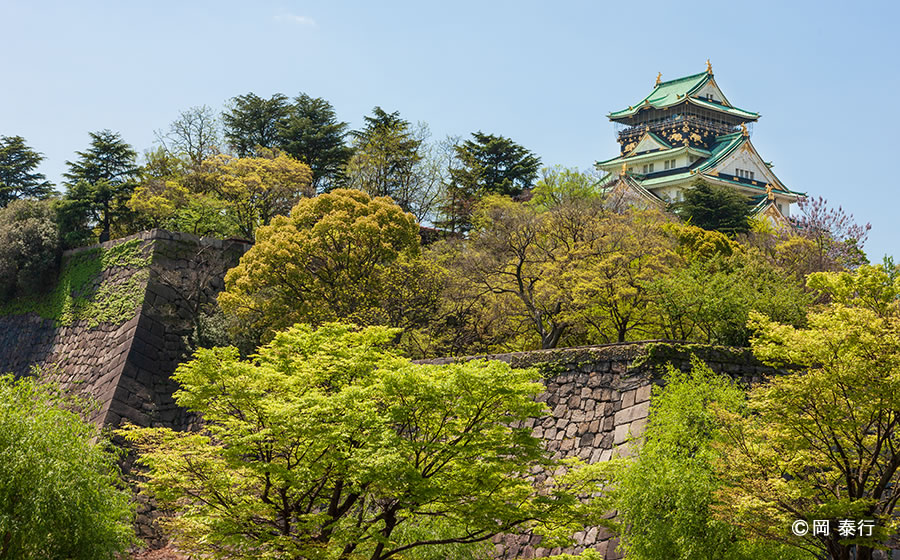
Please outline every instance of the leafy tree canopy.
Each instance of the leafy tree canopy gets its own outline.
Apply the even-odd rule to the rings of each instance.
[[[287,117],[280,131],[280,146],[289,155],[309,165],[313,174],[313,186],[317,193],[329,190],[342,182],[344,168],[353,153],[353,149],[344,144],[348,131],[348,124],[337,120],[334,109],[326,99],[312,97],[302,92],[290,107]]]
[[[287,121],[290,111],[287,97],[279,93],[268,99],[262,98],[251,92],[247,94],[234,97],[231,101],[231,106],[222,116],[225,141],[236,155],[241,158],[253,156],[257,147],[273,149],[280,147],[280,131]]]
[[[0,301],[16,293],[20,295],[31,294],[45,287],[55,279],[61,251],[59,229],[55,221],[55,214],[49,201],[20,200],[11,202],[6,208],[0,208]]]
[[[373,196],[389,196],[405,211],[409,211],[413,203],[414,192],[420,179],[417,167],[423,156],[421,152],[423,139],[418,137],[411,124],[399,116],[399,112],[388,113],[379,107],[374,107],[372,116],[365,116],[366,125],[362,130],[351,132],[355,153],[349,161],[346,169],[348,186],[359,189]]]
[[[69,214],[63,221],[73,224],[73,228],[87,230],[95,223],[99,225],[101,242],[110,238],[112,228],[127,219],[128,210],[126,205],[140,176],[140,169],[136,162],[137,154],[118,134],[108,130],[90,133],[91,145],[85,152],[75,152],[79,157],[75,162],[67,161],[69,171],[63,174],[67,181],[67,203],[60,209]]]
[[[300,202],[291,210],[290,216],[277,216],[270,225],[258,228],[254,247],[243,256],[239,265],[226,274],[226,290],[218,297],[225,314],[242,317],[241,322],[268,337],[275,331],[300,321],[317,324],[339,319],[349,319],[362,324],[388,324],[394,326],[407,326],[414,318],[427,313],[438,292],[419,258],[418,226],[412,216],[404,212],[387,198],[372,198],[359,190],[338,189]],[[392,296],[408,289],[408,302],[400,301]],[[405,281],[416,277],[419,283],[411,285]],[[393,308],[387,301],[394,301],[400,308]]]
[[[0,136],[0,208],[4,207],[13,200],[24,198],[47,198],[53,191],[53,185],[46,179],[44,175],[35,171],[38,166],[44,158],[41,154],[28,147],[21,136]]]
[[[575,168],[565,168],[561,166],[542,169],[541,177],[534,186],[530,203],[546,208],[558,206],[568,203],[577,203],[600,198],[601,193],[598,187],[596,178]]]
[[[746,415],[726,414],[722,422],[726,426],[721,471],[726,485],[719,496],[723,518],[747,530],[774,539],[786,539],[786,529],[794,520],[829,520],[833,529],[829,535],[810,535],[792,540],[794,545],[834,559],[848,558],[854,546],[857,559],[871,560],[874,549],[897,531],[895,486],[900,482],[900,434],[897,415],[900,408],[900,309],[897,298],[900,286],[882,267],[861,266],[855,273],[816,273],[809,276],[809,286],[834,298],[832,305],[811,312],[805,329],[779,324],[757,313],[752,318],[754,353],[767,362],[784,367],[803,368],[802,372],[776,377],[750,391]],[[841,519],[875,521],[872,535],[841,535],[836,529]]]
[[[542,389],[533,370],[515,370],[500,362],[474,361],[444,366],[414,365],[384,348],[398,331],[381,327],[356,328],[332,324],[315,329],[297,324],[260,349],[252,361],[241,361],[234,347],[200,351],[174,374],[182,388],[176,393],[177,404],[201,413],[206,422],[203,433],[179,433],[166,429],[132,430],[126,437],[136,442],[148,472],[147,489],[165,506],[179,513],[164,522],[183,549],[211,558],[360,558],[382,560],[389,558],[423,558],[416,552],[430,547],[472,545],[539,520],[569,527],[578,523],[576,495],[591,489],[589,481],[558,477],[535,489],[530,481],[531,469],[549,466],[539,440],[517,422],[545,413],[545,405],[533,399]]]
[[[476,182],[474,190],[481,190],[485,192],[513,196],[520,194],[531,187],[537,177],[540,164],[540,159],[530,151],[506,137],[479,132],[472,133],[472,138],[457,146],[457,156],[471,176],[458,178]]]
[[[57,558],[92,560],[116,558],[133,539],[131,492],[121,488],[115,454],[93,425],[86,422],[73,410],[83,409],[85,404],[64,396],[54,388],[38,384],[31,378],[15,379],[9,374],[0,377],[0,481],[0,560],[41,560]]]
[[[701,559],[718,560],[752,560],[764,558],[802,558],[813,560],[814,556],[797,552],[779,544],[750,539],[739,528],[714,516],[715,491],[721,486],[716,468],[718,456],[713,444],[720,427],[715,410],[741,411],[745,393],[729,379],[713,372],[696,358],[689,373],[669,367],[662,387],[654,387],[648,423],[643,434],[635,433],[631,445],[642,445],[633,458],[623,460],[612,491],[622,533],[622,547],[627,557],[639,560]]]
[[[312,196],[314,192],[311,185],[312,175],[309,166],[294,159],[277,150],[258,148],[255,157],[234,158],[222,154],[205,163],[206,182],[225,204],[225,211],[232,216],[238,228],[239,233],[247,239],[253,239],[256,229],[260,226],[268,224],[275,215],[286,215],[294,204],[303,196]]]
[[[455,231],[468,231],[471,227],[471,219],[479,199],[486,194],[517,196],[532,186],[540,167],[540,159],[533,153],[506,137],[479,132],[472,133],[472,138],[456,145],[454,149],[454,161],[449,170],[450,178],[442,210],[443,218],[438,222],[440,226]]]
[[[749,199],[732,189],[698,180],[693,184],[691,188],[684,191],[684,200],[674,206],[675,213],[693,225],[704,229],[718,231],[731,235],[748,232],[750,228],[749,219],[751,210],[749,203]]]

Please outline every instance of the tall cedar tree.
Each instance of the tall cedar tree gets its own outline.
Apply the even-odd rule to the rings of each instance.
[[[350,132],[356,152],[347,166],[349,186],[360,189],[374,197],[389,196],[405,211],[410,211],[412,187],[417,180],[415,170],[416,164],[423,159],[420,151],[422,143],[414,134],[410,122],[402,119],[397,111],[389,113],[376,106],[373,110],[373,116],[365,116],[366,125],[362,130]]]
[[[707,230],[718,231],[730,235],[745,233],[750,230],[749,219],[751,211],[748,198],[730,188],[710,184],[698,179],[690,188],[684,192],[684,200],[673,207],[675,213],[692,224]]]
[[[141,170],[136,163],[137,154],[133,148],[121,138],[120,134],[107,130],[90,133],[91,144],[87,151],[75,153],[80,157],[74,162],[67,161],[70,170],[62,175],[66,178],[67,193],[66,197],[68,204],[63,204],[64,212],[77,213],[82,224],[94,220],[101,227],[100,242],[109,240],[111,227],[114,222],[128,212],[126,205],[136,185]]]
[[[53,192],[52,185],[43,174],[34,171],[44,158],[41,154],[28,147],[21,136],[0,136],[0,207],[6,207],[11,201],[23,198],[45,198]]]
[[[530,188],[537,177],[540,166],[540,159],[530,151],[506,137],[483,133],[480,131],[472,134],[474,140],[467,140],[456,147],[457,156],[471,174],[464,176],[468,179],[477,181],[476,187],[488,193],[515,196]],[[455,179],[463,175],[454,175]]]
[[[455,146],[455,155],[456,163],[450,170],[451,180],[443,210],[445,218],[438,225],[453,231],[467,231],[471,226],[471,216],[478,199],[487,194],[499,194],[509,196],[517,196],[530,189],[537,177],[541,161],[535,154],[506,137],[479,132],[472,133],[473,138]]]
[[[229,110],[223,113],[222,118],[226,143],[238,157],[252,157],[257,147],[275,148],[280,146],[280,130],[285,125],[290,112],[290,108],[287,97],[279,93],[266,100],[252,93],[234,97]]]
[[[309,165],[313,173],[313,186],[317,192],[329,191],[341,182],[344,168],[354,151],[344,143],[348,132],[348,123],[338,121],[333,108],[329,102],[321,98],[313,98],[302,92],[290,107],[288,115],[280,130],[280,147],[289,155]]]

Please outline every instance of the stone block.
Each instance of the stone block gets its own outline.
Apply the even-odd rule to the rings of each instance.
[[[647,418],[642,418],[635,421],[631,423],[631,432],[633,437],[641,437],[645,431],[648,420]]]
[[[649,410],[649,401],[646,401],[623,409],[615,413],[615,424],[629,423],[638,419],[647,417]]]
[[[625,442],[628,438],[629,434],[629,424],[620,424],[616,426],[614,433],[614,444],[618,445]]]
[[[642,386],[637,389],[636,397],[635,401],[639,403],[650,399],[652,387],[652,383],[648,383]]]

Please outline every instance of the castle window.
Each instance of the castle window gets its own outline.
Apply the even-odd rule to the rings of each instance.
[[[667,159],[664,163],[664,169],[667,170],[670,168],[670,161],[668,160]]]

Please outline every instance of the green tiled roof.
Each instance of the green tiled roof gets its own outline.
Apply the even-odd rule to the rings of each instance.
[[[627,161],[629,162],[655,158],[667,153],[680,153],[686,151],[701,156],[706,157],[710,156],[711,152],[697,147],[676,146],[671,148],[637,154],[626,157],[620,155],[610,159],[602,161],[597,161],[595,165],[600,166]]]
[[[693,97],[688,101],[699,106],[726,113],[743,118],[754,120],[759,119],[759,114],[734,107],[723,105],[719,103],[713,102],[703,99]]]
[[[732,152],[742,143],[745,138],[741,132],[738,132],[716,137],[716,144],[712,149],[710,157],[695,168],[695,172],[699,173],[714,166],[723,158]]]
[[[705,72],[659,83],[650,94],[633,106],[619,111],[610,113],[608,117],[613,120],[630,116],[636,113],[641,107],[648,106],[659,109],[681,103],[687,100],[699,106],[727,113],[743,118],[754,120],[758,118],[759,114],[697,98],[689,98],[690,94],[694,93],[702,87],[712,78],[712,74]]]
[[[641,106],[647,104],[657,108],[669,106],[681,101],[689,92],[702,86],[708,79],[709,75],[706,71],[701,73],[673,80],[662,82],[656,86],[652,92],[633,107],[609,114],[610,118],[632,115]]]

